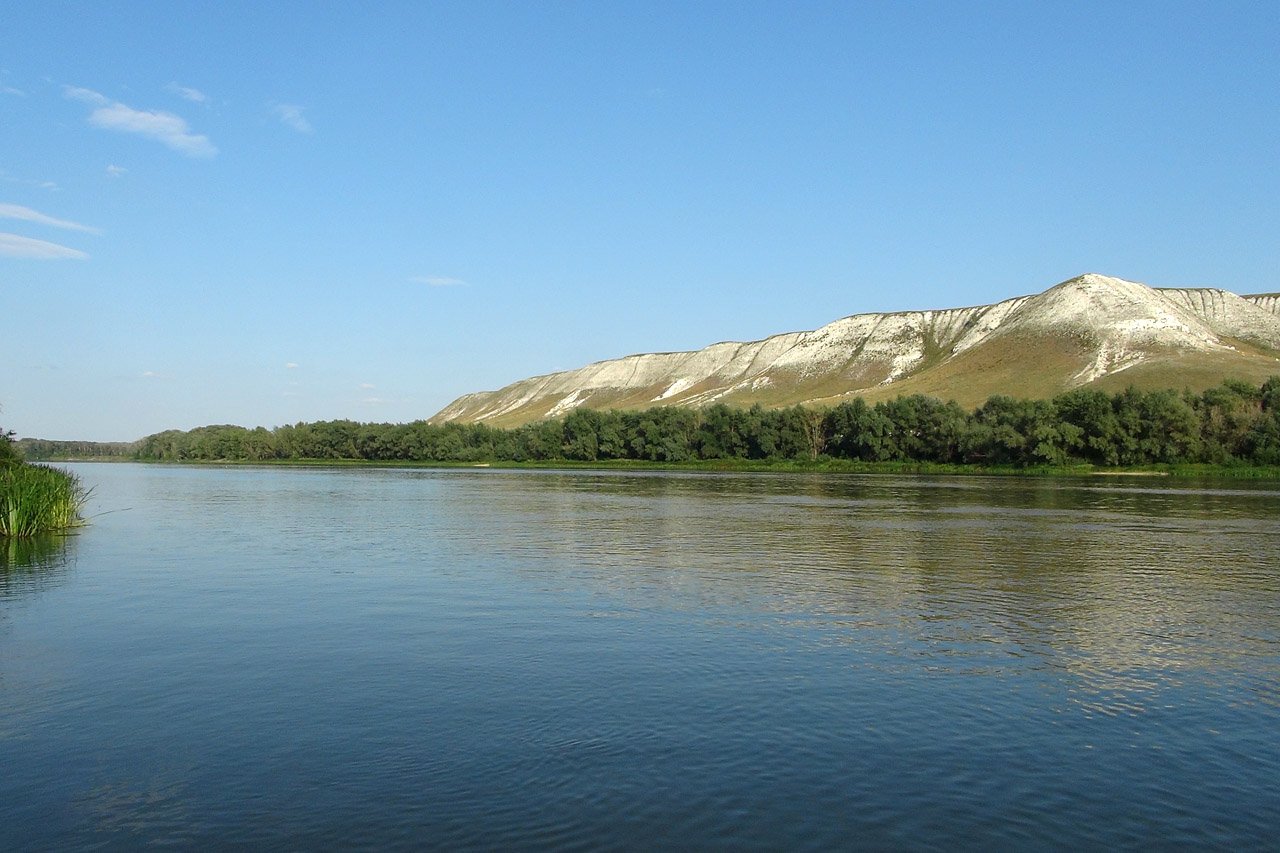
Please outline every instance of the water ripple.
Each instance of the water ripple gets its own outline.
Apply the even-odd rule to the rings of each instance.
[[[465,471],[187,469],[81,465],[99,511],[110,510],[73,542],[74,558],[3,566],[0,584],[0,818],[15,847],[185,846],[503,849],[765,848],[1267,848],[1280,831],[1274,781],[1280,774],[1280,492],[1273,488],[960,478]]]

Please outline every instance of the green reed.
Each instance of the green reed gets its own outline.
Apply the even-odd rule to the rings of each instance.
[[[88,495],[76,476],[63,470],[40,465],[20,463],[0,463],[0,537],[26,537],[68,529],[83,524],[81,510]]]

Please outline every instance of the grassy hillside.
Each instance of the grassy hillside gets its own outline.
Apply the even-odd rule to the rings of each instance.
[[[741,407],[831,406],[860,397],[872,402],[917,393],[974,407],[994,395],[1046,400],[1073,388],[1203,390],[1229,379],[1256,384],[1280,372],[1280,319],[1269,297],[1241,297],[1222,290],[1158,290],[1136,282],[1089,274],[1060,283],[1039,294],[971,308],[848,316],[811,332],[786,333],[756,342],[717,344],[695,352],[644,354],[598,362],[579,369],[522,380],[498,390],[464,396],[434,416],[433,422],[483,423],[505,428],[564,415],[576,409],[632,410],[658,406],[703,407],[718,403]]]

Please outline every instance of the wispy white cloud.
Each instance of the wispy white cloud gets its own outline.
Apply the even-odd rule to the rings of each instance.
[[[119,177],[128,172],[127,168],[112,164],[111,164],[106,167],[107,174],[112,177]]]
[[[208,98],[206,94],[197,89],[183,86],[175,82],[172,82],[165,87],[167,91],[171,92],[186,100],[197,103],[203,103],[207,102]]]
[[[373,390],[377,388],[373,383],[364,382],[359,385],[359,388],[363,390]]]
[[[155,379],[168,380],[174,377],[170,374],[152,370],[146,370],[141,373],[140,376],[147,379]]]
[[[80,87],[63,86],[64,96],[70,99],[79,101],[95,105],[105,105],[110,103],[110,100],[103,95],[95,91]]]
[[[314,129],[310,123],[302,114],[304,108],[298,105],[286,104],[278,104],[273,107],[273,112],[283,124],[301,133],[312,133]]]
[[[288,362],[283,366],[287,369],[296,369],[299,367],[298,363],[292,362]]]
[[[52,181],[40,181],[18,178],[0,170],[0,181],[18,185],[54,191],[59,189],[58,185]]]
[[[11,95],[21,97],[26,97],[27,93],[21,90],[5,85],[0,84],[0,94]]]
[[[445,287],[466,286],[468,282],[456,278],[440,276],[416,276],[409,279],[412,283],[424,284],[433,287]]]
[[[0,203],[0,218],[26,221],[57,228],[97,234],[101,233],[99,229],[71,221],[59,219],[43,214],[30,208],[14,204]]]
[[[64,86],[64,94],[67,98],[89,104],[94,107],[88,118],[89,123],[99,128],[141,135],[158,141],[170,148],[191,157],[207,158],[215,156],[219,151],[205,135],[192,133],[186,121],[175,114],[163,111],[140,110],[110,99],[95,91],[78,87]]]
[[[89,257],[86,253],[76,249],[49,242],[0,231],[0,256],[30,259],[47,260],[70,259],[85,259]]]
[[[95,110],[88,120],[97,127],[142,135],[155,139],[174,150],[191,157],[213,157],[219,152],[206,136],[191,133],[185,120],[173,114],[160,111],[136,110],[119,102]]]
[[[396,396],[376,394],[371,393],[357,398],[356,401],[359,405],[370,406],[404,405],[412,402],[411,398],[406,396]],[[360,386],[365,391],[372,389],[372,385],[365,383]]]

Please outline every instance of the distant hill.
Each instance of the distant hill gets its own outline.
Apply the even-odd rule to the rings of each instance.
[[[854,315],[811,331],[780,334],[760,341],[718,343],[697,351],[633,355],[518,381],[498,390],[463,395],[440,411],[430,421],[482,422],[505,427],[564,414],[576,408],[629,409],[662,405],[701,406],[717,402],[738,406],[832,405],[857,395],[873,400],[916,392],[975,406],[996,394],[1042,399],[1076,387],[1090,386],[1112,391],[1129,386],[1203,390],[1230,377],[1257,383],[1280,372],[1280,294],[1241,296],[1220,289],[1161,289],[1099,274],[1085,274],[1035,294],[970,308]]]

